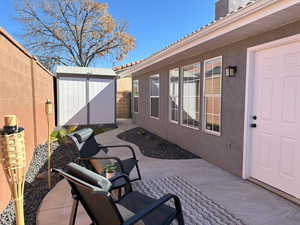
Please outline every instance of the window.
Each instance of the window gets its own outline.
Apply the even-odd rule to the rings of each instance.
[[[179,68],[176,68],[169,71],[169,115],[170,121],[174,122],[178,122],[179,120],[179,78]]]
[[[221,130],[221,98],[222,66],[222,57],[218,57],[213,59],[207,60],[204,63],[204,129],[209,132],[217,134],[220,134]]]
[[[139,80],[133,80],[133,111],[134,113],[138,113],[139,111]]]
[[[160,117],[159,116],[159,97],[160,93],[159,89],[160,87],[159,83],[160,83],[159,79],[159,75],[158,74],[156,75],[150,76],[149,80],[150,82],[150,116],[156,118]]]
[[[197,128],[199,127],[200,115],[200,81],[201,65],[202,64],[198,63],[196,64],[188,65],[183,67],[182,70],[182,107],[181,116],[182,124],[193,128]]]

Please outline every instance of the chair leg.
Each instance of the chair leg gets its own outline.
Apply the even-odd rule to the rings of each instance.
[[[75,198],[73,201],[71,214],[69,222],[69,225],[75,225],[76,218],[77,214],[78,204],[79,204],[79,200]]]
[[[180,213],[178,213],[177,216],[178,225],[184,225],[184,220],[182,212]]]
[[[138,180],[141,180],[141,175],[138,164],[137,162],[136,167],[138,175]]]
[[[174,196],[174,200],[175,206],[177,213],[176,217],[178,222],[178,225],[184,225],[184,220],[182,208],[180,200],[177,196]]]
[[[119,188],[118,191],[118,200],[121,199],[122,193],[122,188]]]

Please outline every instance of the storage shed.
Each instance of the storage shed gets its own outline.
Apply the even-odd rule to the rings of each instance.
[[[58,66],[56,70],[57,78],[57,107],[58,125],[84,125],[111,124],[115,124],[116,120],[116,74],[112,69],[83,67],[74,67]]]

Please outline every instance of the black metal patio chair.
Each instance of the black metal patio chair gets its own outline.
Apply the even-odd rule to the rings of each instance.
[[[178,197],[172,194],[168,194],[157,200],[149,197],[132,189],[129,178],[126,174],[121,174],[113,179],[125,179],[128,186],[126,194],[122,198],[117,201],[113,200],[110,194],[111,182],[107,179],[89,170],[74,163],[69,163],[64,170],[54,169],[52,171],[67,179],[72,189],[72,194],[74,202],[72,213],[70,220],[70,225],[74,225],[75,224],[78,202],[80,202],[93,223],[90,225],[169,225],[176,219],[179,225],[184,225],[184,220],[180,201]],[[173,199],[175,207],[167,206],[166,203]]]
[[[90,128],[83,128],[71,134],[67,135],[67,136],[73,143],[79,151],[80,155],[80,160],[85,161],[88,165],[93,171],[103,175],[105,171],[106,166],[112,164],[117,165],[118,169],[118,173],[123,173],[129,176],[133,169],[136,168],[137,174],[137,178],[131,179],[130,182],[141,180],[141,176],[137,158],[134,149],[129,145],[116,145],[104,146],[98,143],[97,142],[93,134],[93,130]],[[108,153],[109,150],[118,149],[122,148],[130,150],[131,154],[131,158],[121,159],[116,156],[109,156]],[[122,186],[120,182],[115,182],[113,186],[118,186],[117,183],[120,183],[120,186]]]

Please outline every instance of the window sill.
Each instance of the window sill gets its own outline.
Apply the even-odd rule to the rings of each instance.
[[[201,129],[198,127],[194,127],[186,125],[181,123],[181,126],[195,130],[199,131]]]
[[[180,123],[178,121],[170,120],[169,121],[170,123],[178,125]]]
[[[216,132],[204,129],[206,130],[203,131],[207,134],[217,136],[221,136],[221,132]]]
[[[161,118],[157,117],[150,116],[151,119],[160,120],[160,119]]]

